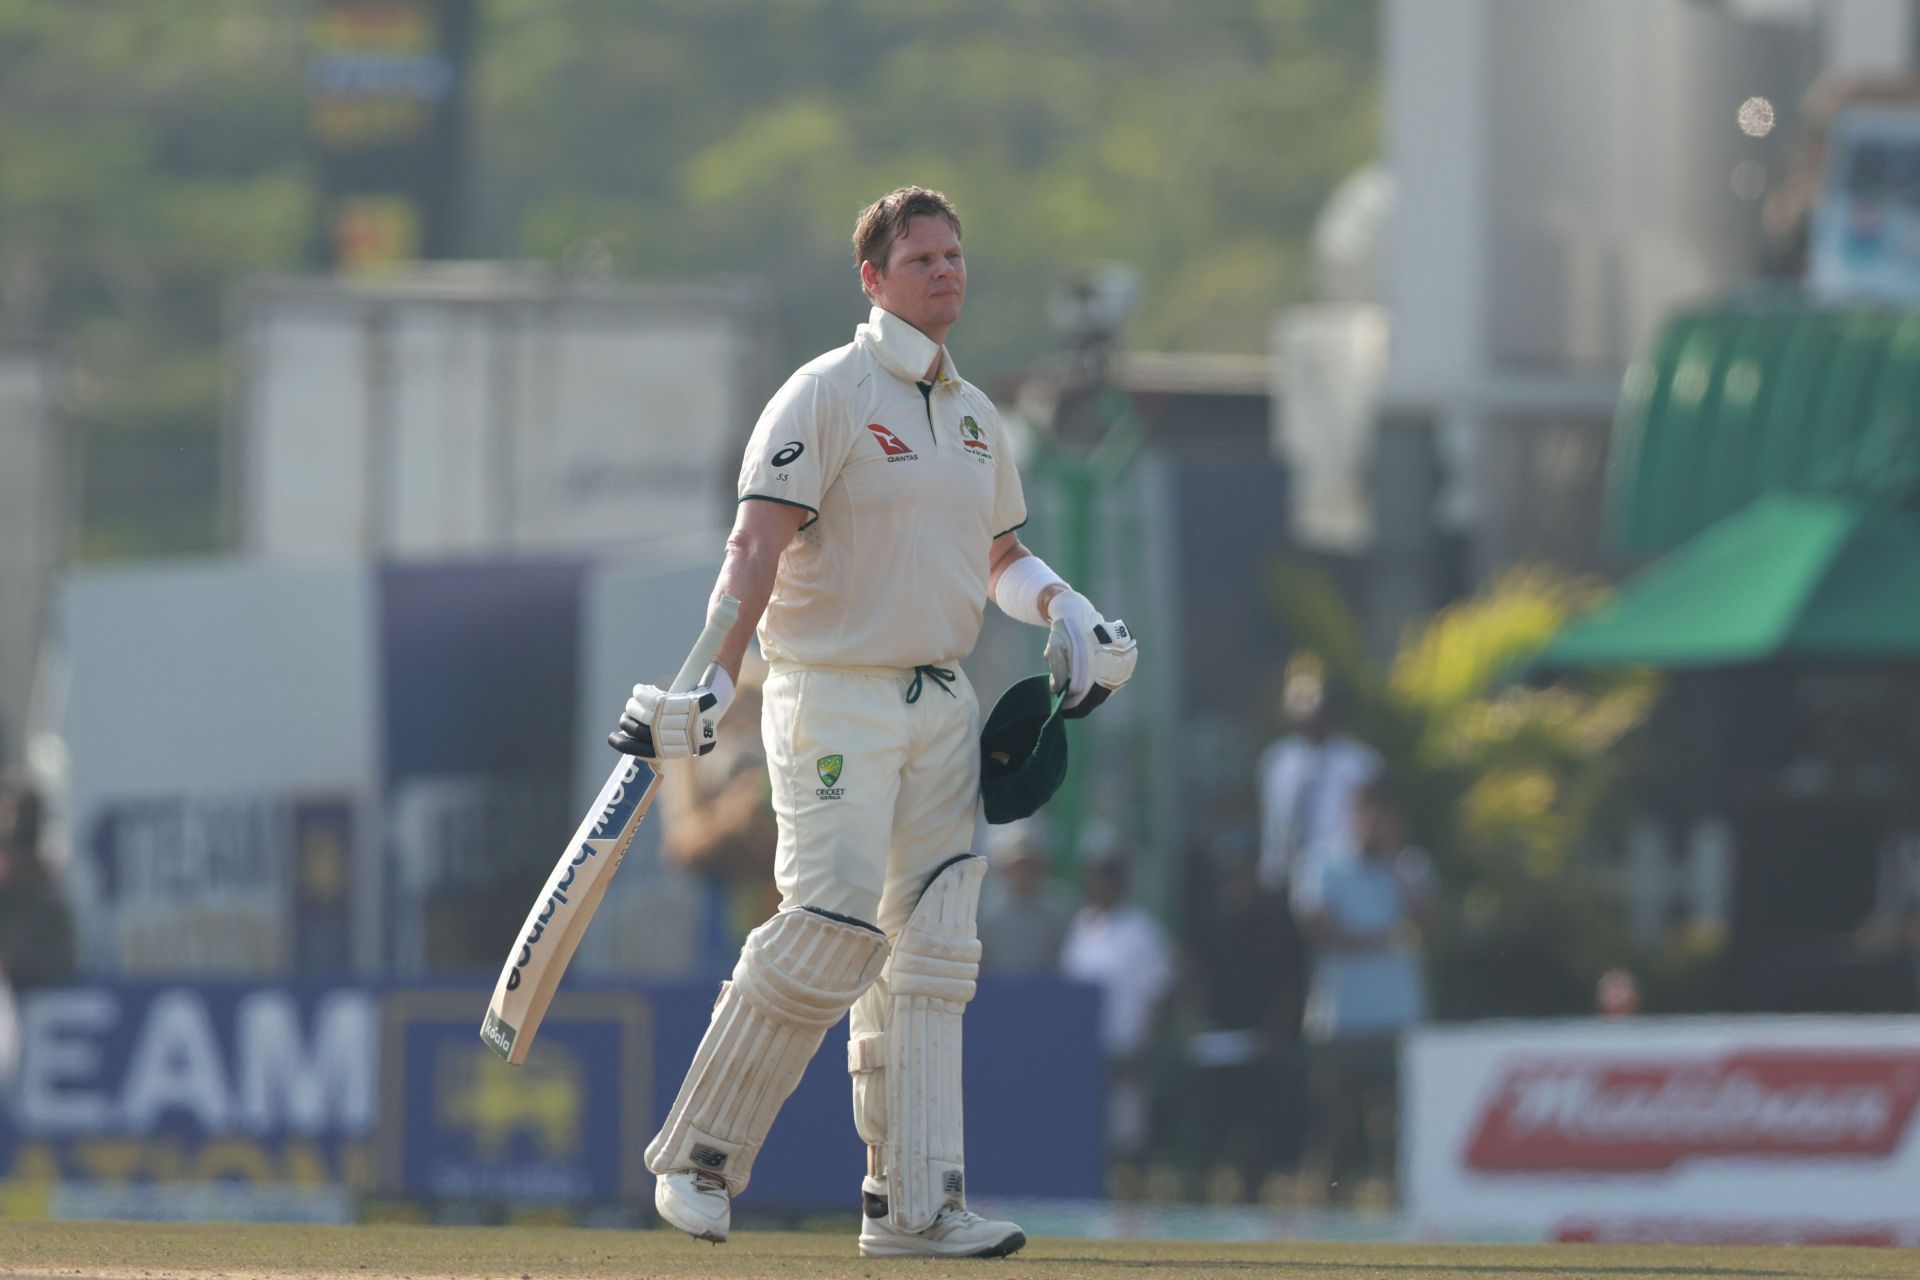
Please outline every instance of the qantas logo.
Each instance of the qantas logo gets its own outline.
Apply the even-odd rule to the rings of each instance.
[[[913,449],[888,428],[878,423],[869,423],[866,428],[872,433],[882,449],[889,462],[915,460],[917,456]]]
[[[1844,1157],[1884,1159],[1899,1147],[1920,1098],[1920,1052],[1895,1050],[1877,1053],[1749,1052],[1718,1060],[1617,1061],[1549,1060],[1514,1066],[1493,1090],[1466,1145],[1466,1165],[1484,1171],[1654,1172],[1697,1158]]]

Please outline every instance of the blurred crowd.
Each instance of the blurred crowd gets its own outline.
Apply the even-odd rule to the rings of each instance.
[[[1295,687],[1288,704],[1292,729],[1262,754],[1257,771],[1258,812],[1225,820],[1190,865],[1192,889],[1176,934],[1130,898],[1129,874],[1139,850],[1110,830],[1084,840],[1077,893],[1049,873],[1058,860],[1043,817],[995,830],[988,852],[996,866],[981,907],[982,969],[1001,978],[1057,974],[1095,985],[1102,993],[1102,1033],[1108,1065],[1108,1144],[1114,1195],[1311,1203],[1389,1202],[1393,1197],[1397,1038],[1427,1012],[1419,945],[1432,880],[1426,857],[1409,843],[1402,809],[1376,753],[1346,731],[1340,704],[1317,684]]]
[[[1193,859],[1185,917],[1170,928],[1133,898],[1131,880],[1142,851],[1122,833],[1098,822],[1081,835],[1075,877],[1044,815],[991,830],[986,851],[994,865],[979,909],[983,971],[999,980],[1062,976],[1098,987],[1107,1079],[1107,1131],[1112,1189],[1116,1195],[1325,1202],[1392,1197],[1396,1037],[1427,1012],[1419,946],[1431,879],[1425,856],[1409,843],[1400,804],[1375,752],[1348,732],[1340,701],[1318,682],[1295,682],[1285,700],[1289,730],[1260,756],[1251,784],[1258,810],[1221,821]],[[771,837],[764,778],[747,735],[737,735],[740,758],[708,759],[674,774],[667,797],[666,858],[729,884],[736,923],[751,924],[769,910]],[[754,698],[758,682],[748,672],[741,696]]]
[[[1107,1090],[1110,1187],[1115,1196],[1316,1203],[1391,1202],[1394,1170],[1397,1038],[1428,1010],[1419,944],[1432,886],[1427,858],[1409,842],[1403,809],[1377,753],[1350,733],[1341,699],[1318,679],[1288,682],[1284,709],[1288,730],[1261,754],[1247,784],[1256,809],[1216,820],[1191,857],[1185,917],[1168,925],[1133,898],[1132,879],[1144,852],[1121,831],[1098,821],[1082,832],[1076,851],[1062,849],[1045,815],[990,829],[985,851],[992,863],[978,914],[983,972],[1000,981],[1062,976],[1098,987]],[[743,932],[772,908],[770,807],[753,735],[734,735],[731,754],[706,757],[669,775],[663,854],[669,861],[727,884],[733,923]],[[740,696],[753,701],[763,671],[744,671]]]

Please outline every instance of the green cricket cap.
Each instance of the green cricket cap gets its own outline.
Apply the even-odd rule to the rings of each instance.
[[[1060,701],[1050,692],[1048,676],[1037,675],[1016,682],[1001,695],[987,717],[981,735],[981,781],[986,820],[991,824],[1005,824],[1030,816],[1049,800],[1063,783],[1069,762],[1064,724],[1059,715]]]

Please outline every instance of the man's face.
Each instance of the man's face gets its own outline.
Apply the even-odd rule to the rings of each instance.
[[[950,223],[940,216],[922,216],[909,219],[905,233],[892,243],[885,271],[877,270],[871,262],[861,264],[862,281],[875,304],[909,323],[938,342],[944,342],[947,331],[960,315],[963,306],[967,275],[959,237]]]

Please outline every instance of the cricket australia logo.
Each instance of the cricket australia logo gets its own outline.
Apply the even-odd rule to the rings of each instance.
[[[976,456],[986,459],[991,459],[990,447],[987,441],[986,434],[971,415],[962,417],[960,424],[963,445]]]
[[[817,763],[817,773],[823,785],[816,789],[816,797],[823,799],[841,799],[845,789],[837,785],[842,774],[845,757],[841,754],[831,754],[820,758]]]

